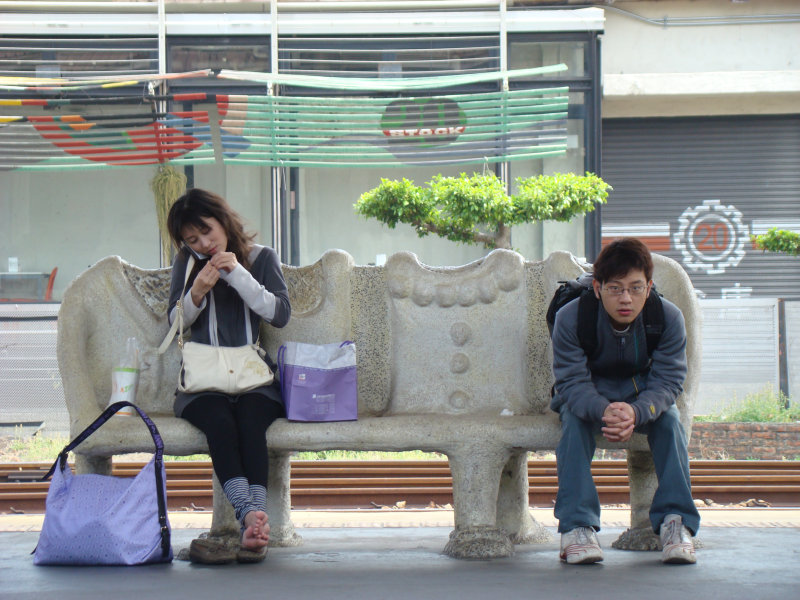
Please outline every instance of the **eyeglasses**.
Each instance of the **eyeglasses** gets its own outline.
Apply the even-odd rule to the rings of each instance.
[[[608,285],[603,287],[605,291],[612,296],[622,296],[627,291],[632,296],[640,296],[645,293],[649,286],[650,285],[639,285],[626,288],[614,285]]]

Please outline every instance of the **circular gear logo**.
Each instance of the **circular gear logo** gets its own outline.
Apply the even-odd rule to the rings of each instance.
[[[750,239],[748,230],[742,221],[742,213],[732,205],[722,205],[719,200],[705,200],[702,204],[685,210],[678,219],[679,225],[678,231],[673,236],[673,244],[676,249],[680,250],[686,267],[693,271],[703,271],[710,275],[721,274],[728,268],[736,266],[743,258]]]

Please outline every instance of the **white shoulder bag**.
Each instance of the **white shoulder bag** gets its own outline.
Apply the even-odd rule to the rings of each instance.
[[[193,393],[207,391],[215,391],[233,395],[239,394],[258,387],[271,384],[275,377],[265,361],[265,352],[259,345],[252,343],[252,336],[249,324],[249,309],[244,303],[246,338],[249,344],[237,347],[226,347],[183,340],[183,324],[184,318],[183,303],[186,292],[186,287],[195,259],[191,255],[187,263],[183,289],[176,305],[176,318],[158,351],[162,355],[169,346],[177,330],[179,347],[182,353],[182,363],[178,380],[178,391]],[[209,310],[215,310],[214,304],[210,301]],[[209,319],[210,328],[215,319]],[[216,336],[212,333],[210,339],[215,340]]]

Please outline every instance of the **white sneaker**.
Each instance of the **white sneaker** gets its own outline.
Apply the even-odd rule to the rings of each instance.
[[[560,558],[570,564],[587,564],[599,562],[603,560],[603,553],[600,547],[598,539],[593,528],[589,527],[578,527],[561,535],[561,545]]]
[[[683,525],[681,516],[674,514],[670,514],[665,517],[660,529],[660,539],[662,546],[662,562],[676,564],[692,564],[696,563],[696,558],[692,536],[689,530]]]

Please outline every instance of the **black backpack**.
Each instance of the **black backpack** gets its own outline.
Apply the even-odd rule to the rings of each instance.
[[[597,351],[597,317],[600,301],[595,295],[593,290],[591,273],[587,273],[574,280],[564,281],[559,281],[560,285],[555,292],[548,307],[546,319],[550,335],[552,335],[556,314],[561,307],[576,298],[580,298],[578,313],[578,336],[580,344],[589,359]],[[653,288],[646,301],[643,310],[643,315],[646,337],[647,354],[650,358],[659,342],[664,329],[664,311],[660,293]]]

